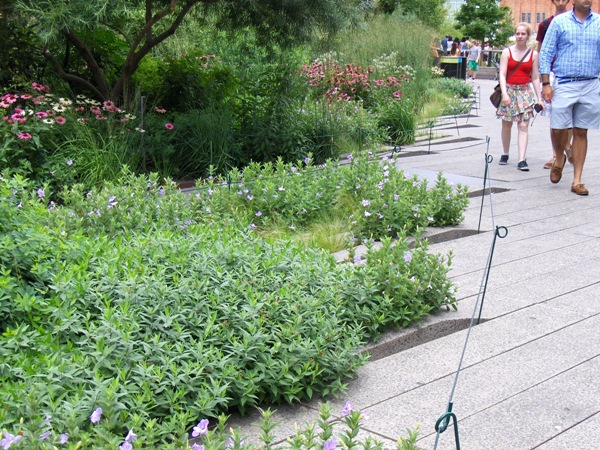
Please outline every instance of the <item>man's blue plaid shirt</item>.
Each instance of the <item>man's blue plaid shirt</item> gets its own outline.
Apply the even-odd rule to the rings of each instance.
[[[589,78],[598,77],[600,70],[600,15],[592,13],[582,22],[575,16],[574,12],[570,11],[555,17],[552,21],[546,32],[540,52],[539,63],[541,74],[549,74],[552,60],[556,54],[557,58],[553,66],[553,73],[560,78]]]

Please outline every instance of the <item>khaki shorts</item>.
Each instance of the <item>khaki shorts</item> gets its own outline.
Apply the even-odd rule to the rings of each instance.
[[[555,83],[552,101],[551,126],[552,129],[566,129],[571,128],[592,129],[596,129],[600,128],[600,82],[596,79],[593,80],[577,81],[561,84]]]

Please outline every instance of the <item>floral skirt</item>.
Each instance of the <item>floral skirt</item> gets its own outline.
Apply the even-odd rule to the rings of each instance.
[[[507,93],[511,102],[509,106],[505,106],[502,102],[496,112],[496,117],[506,121],[519,122],[524,121],[528,121],[534,117],[533,107],[537,102],[537,100],[530,83],[526,84],[520,85],[507,84]]]

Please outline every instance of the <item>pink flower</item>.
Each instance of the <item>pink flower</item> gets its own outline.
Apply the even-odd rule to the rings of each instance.
[[[173,125],[170,123],[166,123],[165,126],[165,128],[169,129],[167,130],[171,130],[173,129]]]
[[[124,117],[119,120],[123,123],[130,121],[129,120],[129,119],[130,118]]]
[[[18,96],[15,94],[7,94],[2,97],[2,99],[3,101],[9,104],[11,104],[17,101],[18,100]]]
[[[66,119],[64,117],[60,116],[57,116],[55,120],[57,124],[62,125],[64,125],[66,123]]]
[[[164,108],[160,107],[156,107],[155,110],[158,113],[162,114],[166,113],[166,110]]]
[[[39,111],[35,113],[38,118],[44,118],[48,116],[49,115],[45,112],[43,111]]]
[[[27,100],[32,98],[32,95],[28,94],[22,94],[21,97],[21,99]]]
[[[18,134],[18,138],[21,139],[32,139],[32,135],[29,133],[25,133],[21,132]]]
[[[33,82],[32,85],[32,87],[36,90],[41,92],[44,91],[48,92],[48,87],[37,83],[35,82]]]

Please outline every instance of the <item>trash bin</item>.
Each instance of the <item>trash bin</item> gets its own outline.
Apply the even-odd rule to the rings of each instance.
[[[466,79],[467,58],[460,56],[443,56],[440,60],[440,68],[444,70],[444,77],[453,78]]]

